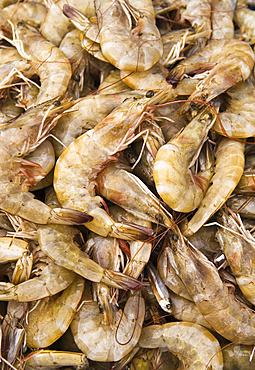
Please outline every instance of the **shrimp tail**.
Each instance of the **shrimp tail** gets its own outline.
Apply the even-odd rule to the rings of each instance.
[[[93,220],[93,216],[87,214],[76,210],[61,208],[54,208],[51,212],[51,217],[49,221],[49,223],[60,224],[71,225],[80,224],[84,224]]]
[[[124,222],[126,223],[114,223],[113,229],[114,233],[122,237],[122,238],[126,236],[129,240],[133,240],[146,241],[150,240],[153,235],[153,230],[144,226],[139,225],[132,223]]]
[[[104,275],[101,282],[103,282],[110,286],[112,286],[125,290],[130,290],[139,291],[141,287],[143,284],[142,282],[132,277],[122,273],[114,272],[116,271],[105,270]]]

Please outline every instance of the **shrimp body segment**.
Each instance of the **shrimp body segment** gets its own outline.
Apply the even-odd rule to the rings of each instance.
[[[160,34],[155,24],[155,17],[151,1],[150,0],[142,1],[131,1],[125,2],[117,0],[96,0],[96,9],[100,34],[100,43],[103,54],[107,60],[120,70],[141,71],[149,69],[159,60],[163,53],[163,45]],[[131,30],[129,8],[137,13],[136,27]]]
[[[95,195],[96,189],[96,178],[99,172],[111,161],[116,161],[116,154],[127,147],[126,143],[133,139],[135,130],[140,122],[140,117],[150,103],[153,104],[165,96],[167,90],[157,94],[151,98],[146,98],[126,100],[93,129],[74,140],[63,152],[56,163],[54,178],[54,187],[59,201],[63,207],[84,211],[94,217],[94,220],[86,225],[90,230],[102,236],[107,236],[120,237],[124,239],[131,239],[135,237],[136,239],[145,240],[151,233],[140,227],[125,224],[115,223],[109,215],[101,208],[102,198]]]
[[[196,155],[208,132],[216,118],[215,114],[209,112],[209,108],[205,108],[193,119],[185,129],[174,138],[160,148],[156,156],[153,174],[157,190],[162,199],[173,209],[180,212],[189,212],[197,208],[201,202],[209,185],[209,182],[213,174],[212,166],[211,165],[203,171],[196,175],[191,172],[190,167],[191,163]]]
[[[197,324],[186,322],[172,322],[161,325],[152,325],[143,328],[141,336],[139,340],[138,345],[143,348],[158,348],[165,350],[167,349],[174,354],[177,355],[182,364],[182,368],[188,370],[206,370],[204,369],[218,370],[223,369],[223,360],[220,346],[218,340],[205,328]]]

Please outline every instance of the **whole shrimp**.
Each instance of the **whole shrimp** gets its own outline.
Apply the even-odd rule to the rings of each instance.
[[[228,214],[221,209],[216,215],[217,222],[225,228],[218,227],[216,236],[220,244],[222,250],[227,260],[238,285],[245,297],[253,304],[255,303],[255,276],[253,271],[254,267],[253,264],[255,260],[255,241],[250,232],[245,229],[242,223],[240,216],[233,213]]]
[[[173,256],[171,262],[176,272],[185,285],[189,293],[199,310],[214,329],[218,333],[230,341],[246,344],[253,344],[255,339],[255,317],[254,312],[250,310],[239,301],[235,299],[234,295],[222,281],[216,268],[200,251],[190,245],[186,244],[183,237],[180,232],[169,233],[169,237]]]
[[[164,201],[173,209],[180,212],[189,212],[197,208],[201,202],[208,187],[213,173],[212,160],[207,150],[205,162],[201,165],[201,170],[197,175],[192,173],[190,168],[194,163],[194,158],[196,158],[209,130],[212,126],[216,118],[216,114],[210,112],[210,108],[205,107],[181,132],[166,144],[160,148],[156,156],[153,173],[155,183],[157,191]]]
[[[72,320],[82,295],[86,281],[81,277],[76,276],[72,284],[63,291],[60,296],[56,295],[42,299],[31,306],[27,318],[27,324],[25,328],[27,344],[30,348],[44,348],[49,346],[53,343],[66,331]],[[44,330],[47,324],[47,331]]]
[[[207,369],[218,370],[223,369],[223,360],[220,346],[218,340],[205,328],[197,324],[186,322],[173,322],[160,325],[151,325],[143,328],[138,344],[141,348],[159,348],[164,350],[168,350],[178,357],[181,362],[182,368],[188,370],[203,370]]]
[[[140,293],[132,293],[128,298],[123,311],[120,309],[113,313],[113,325],[105,325],[103,312],[101,313],[97,302],[91,300],[91,294],[88,298],[88,292],[85,297],[86,299],[77,311],[71,324],[71,330],[75,341],[77,345],[86,355],[90,359],[96,361],[104,361],[108,362],[120,360],[134,348],[137,343],[140,336],[144,319],[145,309],[144,299],[140,295]]]
[[[70,63],[68,59],[60,49],[42,37],[38,30],[34,27],[24,22],[19,22],[16,26],[12,24],[13,32],[13,41],[2,35],[1,37],[5,39],[16,47],[21,56],[30,61],[31,64],[35,69],[40,78],[41,86],[39,94],[38,93],[36,104],[42,103],[50,99],[58,97],[65,93],[72,73]]]
[[[168,88],[150,98],[130,99],[125,101],[94,128],[73,141],[65,150],[61,155],[56,163],[54,177],[54,186],[58,199],[62,206],[78,210],[82,210],[94,217],[94,220],[88,224],[88,228],[98,234],[104,236],[111,236],[126,239],[134,238],[143,240],[148,238],[149,231],[137,226],[115,223],[101,207],[102,200],[99,196],[95,196],[96,178],[101,170],[110,162],[116,160],[116,154],[127,147],[128,143],[134,139],[134,132],[140,122],[141,116],[149,104],[153,104],[163,99],[170,98],[167,94]]]
[[[132,0],[127,1],[97,0],[95,3],[98,22],[100,33],[100,43],[103,55],[111,63],[117,68],[121,70],[137,71],[149,69],[159,60],[163,52],[163,46],[160,34],[155,24],[155,16],[151,0],[142,1]],[[135,28],[132,29],[132,23],[131,14],[135,19]]]
[[[239,82],[246,80],[249,76],[254,65],[254,54],[252,49],[247,43],[233,39],[229,40],[217,40],[207,45],[194,55],[179,63],[176,67],[172,69],[167,77],[167,81],[175,86],[178,82],[186,74],[197,72],[200,70],[204,71],[209,70],[208,74],[197,86],[194,92],[190,95],[189,99],[202,100],[200,101],[208,102],[222,93]],[[185,112],[190,105],[190,103],[184,103],[182,110]]]
[[[216,150],[216,155],[215,172],[211,180],[212,185],[208,189],[197,211],[185,227],[184,234],[186,236],[190,236],[202,227],[207,220],[219,209],[220,209],[229,197],[237,185],[243,173],[244,167],[244,142],[232,140],[227,138],[220,139],[220,141]]]

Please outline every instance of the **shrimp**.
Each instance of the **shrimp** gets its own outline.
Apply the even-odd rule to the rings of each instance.
[[[107,60],[117,68],[121,70],[138,71],[146,70],[152,67],[160,58],[163,52],[163,46],[160,34],[155,24],[155,17],[151,0],[143,1],[137,1],[131,0],[127,1],[97,0],[95,3],[98,22],[100,33],[100,43],[103,54]],[[131,14],[134,16],[136,25],[135,28],[131,29],[132,22],[131,18]]]
[[[237,185],[243,173],[244,167],[244,143],[240,141],[235,141],[227,138],[223,138],[218,145],[215,156],[216,156],[215,173],[211,180],[212,185],[210,186],[197,211],[188,223],[184,233],[185,236],[189,236],[193,234],[202,227],[207,220],[219,209],[220,209],[229,197]]]
[[[232,39],[233,40],[217,40],[209,44],[192,56],[185,60],[180,62],[176,67],[172,69],[167,77],[168,82],[175,86],[178,82],[186,74],[199,71],[200,70],[210,70],[207,75],[197,86],[194,92],[190,95],[189,100],[198,100],[208,102],[239,82],[244,81],[248,78],[254,65],[254,54],[250,46],[244,42]],[[182,108],[183,112],[187,110],[190,104],[191,103],[185,103]]]
[[[31,353],[21,361],[21,367],[23,370],[23,362],[25,365],[25,369],[28,370],[51,369],[62,367],[67,367],[71,366],[72,367],[76,366],[76,369],[83,370],[87,369],[89,365],[86,356],[82,353],[63,351],[45,350],[41,350],[36,352]],[[16,363],[15,364],[16,368],[19,368]]]
[[[212,160],[207,150],[205,163],[201,165],[201,170],[196,176],[191,172],[190,167],[192,166],[200,148],[203,143],[208,132],[216,119],[216,114],[210,112],[210,108],[205,107],[185,128],[182,132],[160,148],[156,156],[153,175],[157,191],[164,201],[173,209],[180,212],[189,212],[197,208],[201,202],[208,187],[213,173]]]
[[[77,311],[71,324],[71,330],[76,344],[86,355],[90,359],[96,361],[104,361],[108,362],[120,360],[134,348],[137,343],[141,333],[145,312],[145,307],[144,300],[139,293],[131,293],[126,303],[123,312],[120,308],[118,311],[113,312],[113,325],[105,325],[103,320],[104,316],[100,311],[97,302],[88,299],[84,300],[79,310]]]
[[[20,21],[16,26],[12,24],[13,32],[13,41],[2,35],[1,37],[8,41],[16,47],[21,56],[30,61],[31,65],[35,68],[40,78],[41,86],[39,94],[38,93],[36,104],[42,103],[50,99],[58,97],[64,94],[67,89],[72,73],[70,63],[68,59],[62,51],[53,44],[43,38],[37,29],[30,25]]]
[[[157,348],[165,350],[167,349],[180,359],[182,368],[189,370],[205,370],[206,368],[214,370],[218,370],[223,369],[223,360],[220,346],[218,340],[205,328],[197,324],[186,322],[173,322],[160,325],[152,325],[143,328],[141,336],[139,340],[138,345],[143,348]]]
[[[65,289],[72,283],[75,277],[75,273],[51,262],[45,267],[40,275],[26,281],[17,285],[10,283],[4,282],[0,282],[0,300],[5,301],[9,301],[13,300],[21,302],[28,302],[44,298],[56,294]]]
[[[231,98],[226,110],[223,112],[219,113],[220,121],[218,119],[215,123],[212,129],[221,135],[226,136],[233,138],[246,138],[255,136],[255,130],[254,119],[255,117],[253,107],[253,100],[255,97],[255,84],[249,79],[244,82],[240,82],[235,86],[227,91],[227,95]]]
[[[74,228],[61,225],[61,227],[56,227],[59,225],[51,225],[54,227],[47,227],[41,226],[38,230],[38,240],[42,251],[59,265],[73,271],[87,279],[97,283],[102,282],[110,286],[122,289],[132,289],[136,290],[140,288],[141,284],[138,280],[124,274],[104,269],[98,264],[89,258],[87,254],[80,250],[78,243],[75,242],[75,236],[79,235],[80,232]]]
[[[227,39],[234,39],[234,29],[233,20],[234,12],[237,0],[228,0],[224,1],[218,0],[214,0],[212,4],[212,33],[211,38],[212,40]]]
[[[220,244],[222,250],[236,279],[237,284],[246,298],[253,304],[255,303],[255,278],[253,262],[255,263],[255,242],[250,232],[245,229],[242,223],[240,216],[233,213],[228,214],[222,210],[216,214],[216,218],[224,228],[219,227],[216,236]]]
[[[21,179],[24,175],[29,177],[29,182],[33,177],[31,167],[35,166],[37,170],[40,166],[24,160],[20,157],[27,155],[37,147],[47,136],[50,130],[54,125],[58,117],[58,114],[71,105],[68,101],[51,101],[44,104],[37,106],[18,117],[0,131],[0,139],[1,145],[0,150],[2,161],[0,165],[0,181],[1,185],[0,198],[0,208],[4,211],[24,218],[37,223],[58,222],[71,223],[82,223],[87,220],[91,220],[90,216],[80,213],[75,215],[72,210],[66,210],[58,209],[52,210],[41,201],[34,199],[34,195],[29,192],[25,181],[20,185]]]
[[[128,142],[134,139],[134,131],[139,124],[143,113],[149,104],[153,104],[163,99],[169,98],[168,89],[165,89],[154,96],[150,98],[142,98],[137,100],[129,99],[125,101],[94,128],[73,141],[60,156],[56,163],[54,175],[54,186],[58,199],[62,206],[78,210],[83,210],[95,218],[87,226],[90,230],[100,235],[118,237],[125,239],[133,238],[143,240],[147,239],[151,232],[146,229],[136,226],[115,223],[105,211],[100,206],[103,201],[101,197],[95,195],[95,180],[101,170],[110,162],[116,160],[116,154],[127,147]]]
[[[44,348],[49,346],[53,343],[66,331],[72,320],[82,295],[86,281],[81,277],[76,276],[76,277],[70,286],[65,289],[60,296],[56,295],[42,299],[30,308],[27,319],[28,322],[25,328],[27,344],[30,348]],[[46,326],[48,330],[44,330]]]
[[[179,232],[169,233],[169,236],[173,258],[171,262],[176,272],[185,285],[190,295],[201,313],[213,328],[218,333],[230,341],[245,344],[254,344],[255,336],[255,317],[254,312],[250,310],[239,301],[235,299],[234,295],[222,281],[215,266],[197,249],[185,243],[184,239]]]

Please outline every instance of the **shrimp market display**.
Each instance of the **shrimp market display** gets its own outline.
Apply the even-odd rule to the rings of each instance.
[[[0,325],[0,370],[74,369],[102,370],[240,370],[255,369],[255,181],[255,1],[241,0],[0,0]]]

